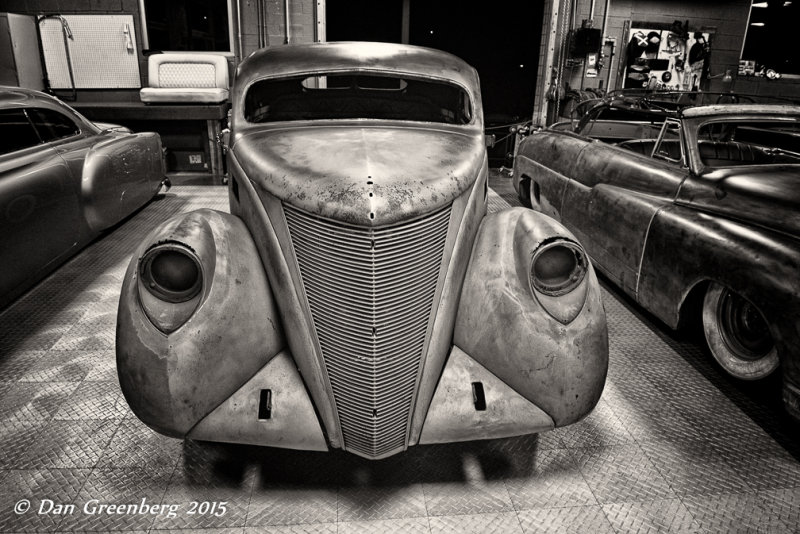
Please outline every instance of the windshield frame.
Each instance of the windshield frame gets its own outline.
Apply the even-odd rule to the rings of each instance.
[[[479,126],[481,118],[480,110],[475,101],[476,96],[463,84],[451,78],[426,75],[410,71],[380,68],[355,68],[349,66],[341,68],[331,68],[292,72],[291,74],[282,73],[275,76],[264,76],[253,79],[244,87],[240,94],[237,117],[246,129],[271,125],[316,124],[326,124],[348,122],[365,123],[404,123],[440,127],[450,127],[463,128]],[[247,120],[246,109],[248,95],[255,85],[264,82],[287,80],[298,80],[302,81],[307,79],[328,76],[348,76],[346,75],[359,76],[392,78],[405,81],[418,81],[449,86],[459,91],[468,104],[469,121],[464,123],[455,122],[427,121],[399,118],[306,118],[258,122]]]

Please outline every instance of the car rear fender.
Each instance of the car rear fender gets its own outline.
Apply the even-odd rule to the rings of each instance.
[[[85,219],[94,233],[105,230],[130,214],[145,203],[157,193],[164,176],[164,167],[160,136],[151,132],[134,134],[108,134],[108,138],[92,146],[87,152],[82,170],[81,186],[81,196]]]
[[[134,253],[123,282],[118,315],[116,344],[118,373],[122,391],[133,412],[144,422],[161,433],[181,438],[202,419],[237,391],[285,347],[283,329],[261,261],[249,232],[238,217],[212,210],[205,209],[178,215],[151,232]],[[198,259],[202,276],[202,287],[195,303],[188,311],[168,302],[154,301],[142,281],[142,260],[148,252],[161,247],[175,247]],[[173,320],[179,314],[188,315],[183,322]],[[165,329],[161,320],[169,321],[170,327]]]
[[[800,277],[800,247],[797,240],[765,229],[749,226],[713,215],[679,206],[672,206],[660,211],[653,220],[643,254],[638,296],[641,304],[674,329],[678,326],[683,304],[693,288],[704,281],[715,281],[734,290],[757,306],[768,322],[785,370],[800,380],[800,367],[798,343],[800,339],[800,287],[797,282]]]

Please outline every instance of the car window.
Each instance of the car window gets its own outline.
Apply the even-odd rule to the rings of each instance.
[[[704,165],[708,167],[721,167],[745,165],[788,164],[800,164],[800,117],[784,117],[768,120],[754,120],[734,119],[716,120],[701,124],[697,131],[698,152]]]
[[[0,110],[0,138],[4,140],[0,144],[0,154],[5,154],[37,145],[41,143],[40,139],[26,115],[22,109],[11,109],[7,110]]]
[[[30,108],[27,111],[44,143],[68,137],[79,134],[80,130],[76,124],[68,117],[56,111],[44,108]]]
[[[655,158],[677,163],[683,163],[684,159],[680,136],[681,123],[676,120],[668,120],[664,122],[658,138],[653,153],[653,157]]]
[[[419,121],[455,124],[468,124],[472,117],[472,108],[468,94],[460,87],[451,83],[383,75],[366,75],[362,73],[317,74],[317,76],[262,80],[254,83],[248,90],[245,99],[244,114],[247,121],[256,123],[279,121],[332,119],[374,119]]]

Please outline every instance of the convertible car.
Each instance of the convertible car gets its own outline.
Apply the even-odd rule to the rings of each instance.
[[[539,432],[578,421],[593,409],[603,389],[608,363],[607,328],[595,274],[575,236],[551,218],[520,207],[487,216],[487,156],[478,78],[475,70],[454,56],[427,48],[379,43],[327,43],[269,48],[256,52],[239,65],[233,90],[228,152],[230,214],[209,210],[181,214],[152,232],[135,252],[122,285],[117,332],[117,364],[122,392],[136,415],[156,431],[175,437],[309,450],[340,448],[370,459],[384,458],[419,444],[506,437]]]
[[[579,238],[602,273],[673,329],[683,320],[700,319],[712,355],[727,372],[740,379],[760,379],[782,366],[785,404],[791,414],[800,418],[800,187],[800,107],[790,105],[732,104],[643,110],[608,102],[598,105],[579,121],[574,131],[563,127],[536,131],[521,142],[514,170],[514,183],[522,202],[561,221]]]
[[[0,237],[0,309],[6,305],[100,234],[142,206],[155,196],[165,182],[161,139],[156,133],[133,133],[116,125],[92,123],[57,99],[40,92],[14,87],[0,87],[0,218],[3,230]]]

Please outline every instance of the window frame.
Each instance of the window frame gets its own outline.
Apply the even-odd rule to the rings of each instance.
[[[228,35],[229,51],[223,51],[185,50],[160,50],[164,52],[203,54],[207,54],[222,55],[228,57],[234,57],[236,40],[234,34],[234,15],[233,4],[234,0],[225,0],[227,6],[228,20]],[[138,0],[141,28],[142,50],[150,50],[145,1],[147,0]]]
[[[684,145],[683,125],[679,119],[671,118],[666,118],[659,133],[650,155],[651,159],[657,159],[685,166],[687,165],[686,151]],[[678,144],[680,148],[681,156],[677,159],[670,158],[669,156],[659,152],[659,150],[663,141],[671,141],[674,139],[666,139],[670,126],[675,126],[677,129]]]
[[[25,114],[40,139],[40,144],[48,144],[64,142],[74,138],[80,137],[83,133],[81,125],[66,114],[52,108],[39,106],[32,106],[24,108]],[[64,118],[75,127],[74,131],[68,135],[46,139],[43,135],[43,133],[37,125],[37,117],[33,117],[28,113],[34,110],[53,113],[54,113]]]
[[[26,108],[18,108],[12,107],[8,108],[0,109],[0,112],[11,112],[18,111],[23,115],[31,130],[38,140],[37,144],[24,146],[5,152],[0,149],[0,160],[10,157],[15,157],[20,153],[45,146],[47,143],[43,141],[37,129],[28,115]]]

